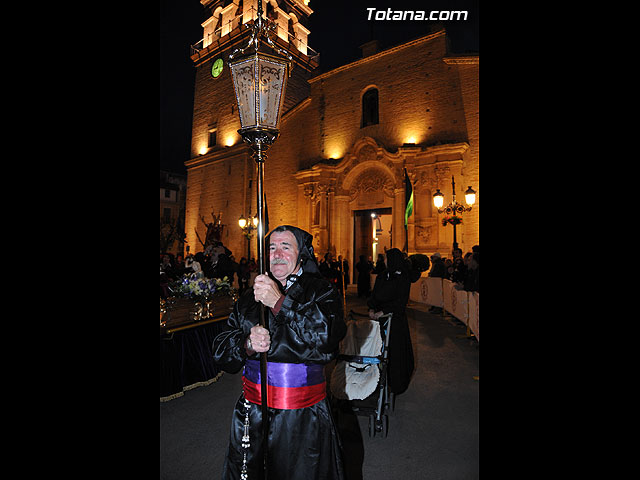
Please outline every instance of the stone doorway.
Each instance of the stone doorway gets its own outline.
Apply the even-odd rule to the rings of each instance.
[[[353,257],[350,264],[354,266],[359,262],[360,255],[364,255],[367,260],[370,257],[375,266],[378,252],[383,254],[388,249],[393,248],[392,231],[392,208],[379,208],[375,209],[353,210]],[[353,268],[351,274],[353,283],[357,283],[357,270]]]

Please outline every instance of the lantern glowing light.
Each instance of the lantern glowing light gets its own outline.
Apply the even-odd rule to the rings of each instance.
[[[465,190],[465,200],[468,205],[471,206],[475,204],[476,196],[476,192],[469,186],[467,190],[466,192]]]
[[[288,63],[280,58],[258,52],[230,63],[231,71],[236,97],[238,103],[241,126],[242,131],[256,128],[277,130],[284,97],[284,92],[288,67]]]
[[[444,201],[444,196],[440,191],[438,188],[436,192],[433,196],[433,200],[435,207],[439,209],[443,207]]]

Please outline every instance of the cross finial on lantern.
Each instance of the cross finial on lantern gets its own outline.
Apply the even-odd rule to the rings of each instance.
[[[288,72],[291,76],[292,55],[284,49],[278,47],[270,36],[276,31],[276,24],[271,20],[263,16],[262,0],[258,0],[258,7],[256,20],[249,27],[252,32],[247,44],[244,47],[235,49],[229,56],[229,66],[237,54],[244,55],[249,48],[253,48],[254,52],[257,53],[262,39],[274,50],[288,59]]]

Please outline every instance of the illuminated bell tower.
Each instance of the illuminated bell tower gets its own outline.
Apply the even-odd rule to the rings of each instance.
[[[305,25],[313,12],[308,5],[310,0],[263,0],[263,9],[267,17],[275,21],[277,25],[277,35],[285,42],[292,42],[301,53],[307,55],[307,42],[310,32]],[[202,25],[204,31],[202,48],[206,47],[214,41],[227,35],[241,25],[254,20],[256,16],[258,0],[201,0],[202,5],[212,14]]]
[[[227,147],[233,145],[240,138],[235,131],[239,128],[237,116],[231,114],[235,102],[231,78],[226,65],[228,54],[247,40],[250,31],[245,24],[255,21],[258,0],[200,0],[208,17],[202,24],[204,37],[191,48],[191,58],[197,70],[195,88],[191,159],[207,154],[217,147]],[[309,96],[310,89],[307,80],[318,65],[318,55],[307,45],[311,31],[305,25],[313,12],[308,5],[310,0],[262,0],[264,14],[276,23],[274,41],[293,55],[294,65],[286,92],[283,114]]]
[[[235,49],[246,44],[250,31],[247,24],[256,20],[258,0],[199,0],[204,8],[203,37],[191,47],[190,57],[196,69],[190,158],[187,162],[187,212],[185,229],[191,252],[203,250],[198,237],[203,238],[205,227],[201,217],[209,219],[212,211],[221,212],[229,225],[221,241],[233,251],[240,252],[248,250],[239,228],[233,228],[238,218],[255,212],[255,174],[248,147],[237,132],[240,126],[233,84],[227,63],[229,54]],[[307,45],[311,34],[307,21],[313,12],[309,6],[309,0],[262,0],[263,15],[275,22],[273,41],[292,55],[293,67],[287,83],[282,115],[310,96],[310,86],[307,80],[313,76],[320,57]]]

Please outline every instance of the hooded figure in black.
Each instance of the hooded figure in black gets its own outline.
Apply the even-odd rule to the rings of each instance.
[[[224,464],[222,479],[239,479],[245,470],[250,480],[263,479],[262,436],[262,422],[259,356],[256,352],[267,352],[269,430],[267,459],[269,480],[344,480],[341,444],[326,395],[324,366],[337,356],[339,343],[346,333],[341,296],[333,286],[319,273],[312,246],[313,237],[299,228],[285,225],[275,228],[264,240],[269,252],[269,275],[257,276],[254,287],[242,293],[228,319],[226,329],[213,340],[214,361],[226,372],[235,373],[243,369],[243,390],[233,412],[229,445]],[[268,331],[258,325],[261,302],[265,304],[265,319]],[[248,442],[242,437],[247,430]]]
[[[389,388],[393,394],[400,394],[407,390],[414,368],[414,358],[409,328],[406,313],[406,307],[409,297],[411,281],[407,265],[400,250],[393,248],[386,252],[386,269],[377,276],[371,296],[368,300],[369,314],[372,318],[388,313],[393,312],[391,324],[389,343],[388,372]]]

